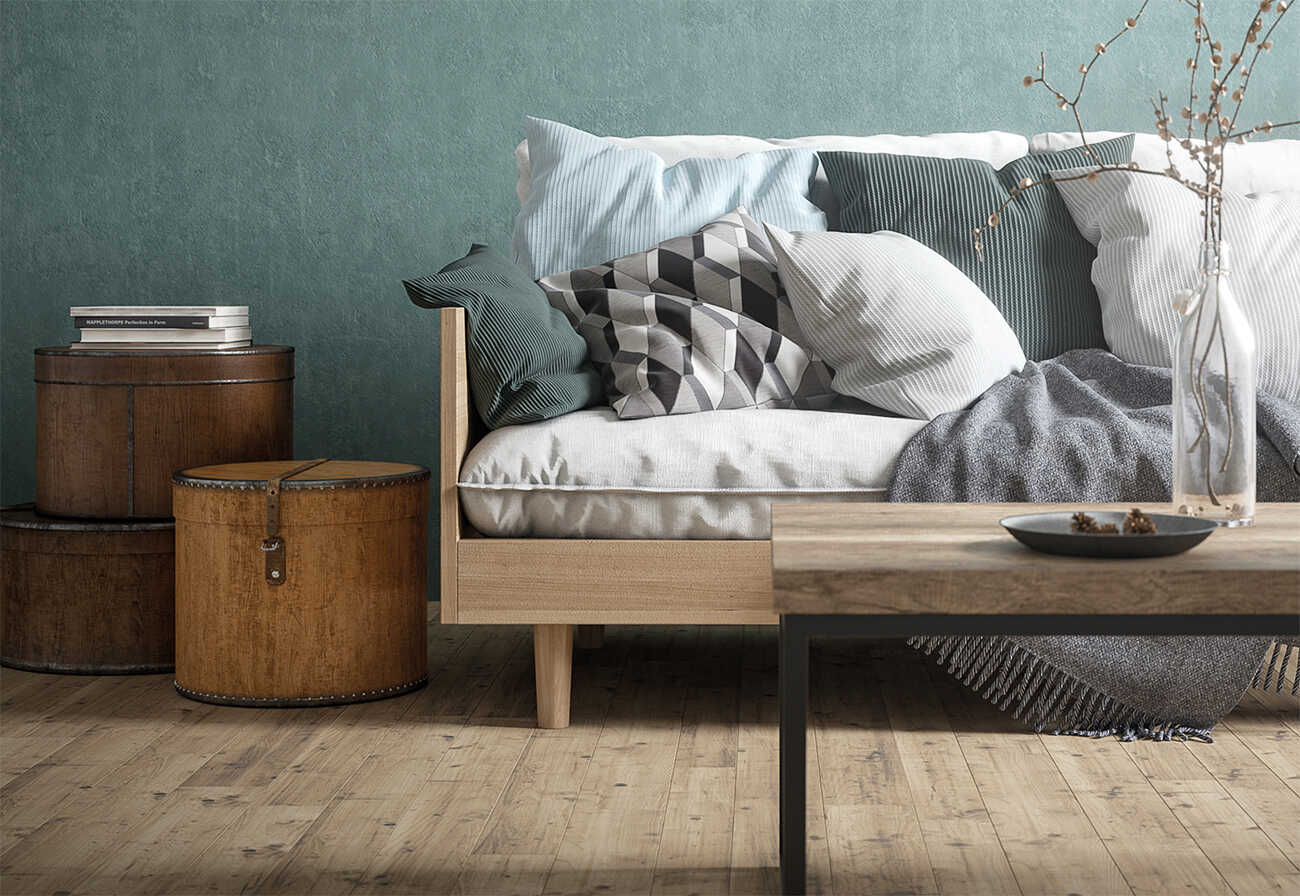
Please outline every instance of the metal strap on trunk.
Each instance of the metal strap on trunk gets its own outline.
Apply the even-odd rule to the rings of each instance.
[[[266,495],[266,536],[262,541],[260,547],[265,556],[265,577],[268,585],[283,585],[287,579],[286,554],[285,542],[279,534],[280,522],[280,504],[281,482],[326,462],[331,458],[320,458],[300,465],[280,475],[267,480]]]

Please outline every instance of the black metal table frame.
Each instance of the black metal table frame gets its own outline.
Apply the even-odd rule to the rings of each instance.
[[[924,635],[1259,635],[1300,634],[1300,614],[1204,614],[1194,615],[948,614],[885,615],[851,614],[783,614],[780,619],[779,701],[780,811],[779,816],[781,889],[784,894],[803,894],[806,882],[806,751],[810,640],[815,637],[900,638]]]

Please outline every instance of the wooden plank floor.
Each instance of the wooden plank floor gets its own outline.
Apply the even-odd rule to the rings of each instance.
[[[430,626],[432,686],[415,694],[370,704],[306,710],[254,710],[196,704],[173,694],[168,676],[95,678],[3,671],[0,890],[7,894],[362,893],[569,894],[776,893],[777,824],[776,635],[774,628],[611,628],[604,649],[577,653],[572,728],[534,730],[529,631],[520,627]],[[898,645],[834,643],[814,652],[809,788],[810,883],[817,892],[898,894],[1255,894],[1300,892],[1300,706],[1290,697],[1252,693],[1218,731],[1214,745],[1055,738],[1026,733],[916,654]]]

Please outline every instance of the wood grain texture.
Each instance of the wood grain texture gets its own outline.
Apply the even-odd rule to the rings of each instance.
[[[1140,741],[1129,746],[1130,755],[1171,812],[1236,893],[1288,893],[1300,888],[1300,873],[1294,853],[1289,855],[1275,843],[1246,806],[1202,763],[1195,746],[1179,744],[1176,750],[1156,751],[1150,742]],[[1277,818],[1264,819],[1269,826],[1295,830],[1298,826],[1284,814]]]
[[[1049,511],[1054,505],[998,504],[785,504],[773,506],[773,597],[776,610],[789,613],[1060,613],[1065,614],[1300,613],[1300,504],[1259,504],[1255,526],[1220,530],[1192,551],[1171,557],[1114,561],[1048,555],[1024,548],[1002,529],[997,520],[1016,513]],[[1124,509],[1130,505],[1085,505],[1097,509]],[[1054,509],[1078,510],[1081,504],[1062,504]]]
[[[131,506],[133,480],[131,468],[131,387],[38,383],[36,387],[36,504],[48,512],[99,518],[124,516]]]
[[[37,505],[43,512],[77,517],[158,518],[171,516],[170,475],[180,468],[224,460],[234,461],[292,457],[293,404],[293,349],[276,345],[230,351],[112,352],[73,347],[36,350],[35,369],[37,404]]]
[[[533,635],[535,666],[535,681],[538,727],[546,729],[565,729],[569,726],[572,660],[574,625],[548,625],[533,626]]]
[[[1117,865],[1038,735],[1024,730],[969,691],[955,685],[937,666],[927,665],[930,683],[937,690],[1000,844],[1023,894],[1077,893],[1083,896],[1105,896],[1133,892]],[[1154,835],[1151,842],[1169,846]]]
[[[460,541],[458,555],[458,621],[474,623],[674,624],[685,623],[754,624],[775,623],[770,594],[769,545],[767,541],[682,541],[466,538]]]
[[[873,646],[873,669],[879,685],[899,766],[906,779],[936,885],[942,893],[977,893],[983,891],[1012,895],[1021,891],[963,754],[952,724],[933,689],[917,688],[916,682],[927,677],[926,659],[920,654],[899,651],[895,645]]]
[[[568,730],[530,728],[533,654],[527,626],[432,626],[427,660],[440,685],[380,703],[262,712],[192,703],[171,692],[167,676],[85,678],[0,670],[6,779],[0,789],[0,873],[6,893],[546,894],[657,893],[776,893],[776,632],[770,627],[612,627],[605,650],[579,655]],[[1300,802],[1231,736],[1257,724],[1290,724],[1300,713],[1294,697],[1267,694],[1271,709],[1249,700],[1230,715],[1213,745],[1056,738],[1031,733],[969,692],[926,658],[897,644],[833,641],[814,651],[811,674],[820,685],[809,759],[810,893],[1057,894],[1288,893],[1300,886],[1294,850]]]
[[[0,548],[0,657],[5,664],[38,671],[106,674],[171,670],[174,656],[174,592],[173,528],[170,523],[103,523],[96,521],[67,521],[39,517],[30,510],[5,510],[0,516]]]
[[[458,622],[458,547],[465,525],[459,503],[457,481],[464,457],[470,446],[470,423],[473,416],[468,389],[466,323],[465,312],[461,309],[441,309],[439,313],[441,346],[440,377],[440,467],[437,493],[440,507],[440,600],[443,623]]]
[[[192,386],[134,386],[133,433],[134,454],[133,507],[136,515],[169,515],[171,504],[170,474],[183,468],[223,461],[241,461],[292,457],[293,380],[271,382]]]
[[[389,473],[403,472],[405,479],[343,478],[347,469],[374,470],[373,466],[340,461],[313,469],[343,485],[318,489],[311,481],[286,480],[281,495],[281,535],[285,543],[285,582],[268,585],[260,543],[266,534],[266,497],[264,489],[176,484],[177,686],[208,700],[251,703],[340,702],[381,697],[422,683],[426,675],[425,648],[427,470],[407,465],[383,465]],[[219,469],[241,482],[267,475],[267,464]],[[187,471],[181,481],[221,483],[210,470]],[[275,466],[274,476],[298,465],[289,460]]]

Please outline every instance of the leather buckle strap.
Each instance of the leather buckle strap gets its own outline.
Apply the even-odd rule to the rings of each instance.
[[[283,481],[326,462],[331,458],[320,458],[300,465],[267,481],[266,494],[266,536],[260,544],[260,549],[265,555],[265,577],[268,585],[283,585],[287,579],[285,540],[279,535],[280,521],[280,501],[281,485]]]

